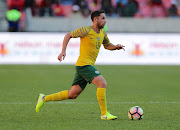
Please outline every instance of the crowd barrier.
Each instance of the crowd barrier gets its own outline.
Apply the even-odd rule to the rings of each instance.
[[[97,64],[134,65],[180,65],[180,34],[176,33],[107,33],[111,43],[116,44],[120,44],[125,45],[125,51],[122,50],[118,51],[110,51],[105,49],[101,46],[99,55],[96,61],[96,65]],[[58,65],[65,64],[75,64],[77,60],[79,55],[80,39],[78,38],[72,38],[69,43],[67,49],[66,56],[65,60],[60,63],[57,59],[58,55],[60,54],[65,33],[11,33],[5,32],[7,33],[0,33],[0,64],[60,64]]]

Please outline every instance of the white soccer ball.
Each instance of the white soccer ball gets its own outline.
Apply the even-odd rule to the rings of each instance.
[[[142,108],[138,106],[135,106],[131,107],[128,111],[128,116],[130,120],[141,120],[143,118],[144,114]]]

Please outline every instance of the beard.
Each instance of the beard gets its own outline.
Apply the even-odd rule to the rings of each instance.
[[[104,28],[104,25],[106,24],[98,24],[98,28],[100,29]]]

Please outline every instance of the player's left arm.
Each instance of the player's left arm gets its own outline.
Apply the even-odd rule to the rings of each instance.
[[[103,44],[105,49],[110,50],[118,50],[123,49],[125,52],[125,46],[120,44],[115,45],[111,43],[107,44],[108,45],[104,44]]]
[[[120,45],[120,44],[115,45],[111,43],[110,42],[108,37],[105,31],[103,31],[104,35],[104,37],[103,44],[105,49],[110,50],[118,50],[123,49],[125,52],[125,48],[124,50],[125,46],[124,45]]]

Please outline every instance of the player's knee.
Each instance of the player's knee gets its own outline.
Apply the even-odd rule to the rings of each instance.
[[[100,85],[102,88],[106,88],[107,87],[107,83],[108,82],[104,81],[100,83],[102,84]]]
[[[75,94],[71,94],[67,96],[70,98],[68,99],[75,99],[79,96]]]

